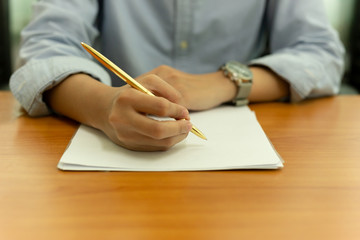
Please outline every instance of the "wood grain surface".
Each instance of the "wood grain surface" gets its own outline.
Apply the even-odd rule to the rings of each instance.
[[[57,164],[79,124],[65,118],[52,116],[33,118],[27,116],[10,92],[1,91],[0,99],[0,239],[8,240],[17,239],[360,239],[360,96],[342,96],[306,101],[300,104],[274,103],[254,104],[249,107],[254,111],[265,132],[286,163],[282,170],[251,171],[157,172],[64,172],[57,169]]]

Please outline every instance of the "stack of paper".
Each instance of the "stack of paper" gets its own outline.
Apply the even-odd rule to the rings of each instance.
[[[274,169],[283,167],[282,160],[272,146],[258,122],[255,115],[247,106],[243,107],[223,106],[207,111],[191,113],[191,122],[197,126],[205,135],[208,139],[207,142],[190,133],[186,139],[169,150],[161,152],[136,152],[125,149],[115,144],[110,140],[101,132],[95,129],[81,125],[58,164],[58,168],[64,170],[87,171],[91,170],[110,171],[183,171],[206,170],[237,169]]]

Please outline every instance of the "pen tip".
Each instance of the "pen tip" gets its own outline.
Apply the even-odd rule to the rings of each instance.
[[[208,140],[205,136],[198,128],[193,125],[191,131],[193,133],[197,136],[204,140]]]

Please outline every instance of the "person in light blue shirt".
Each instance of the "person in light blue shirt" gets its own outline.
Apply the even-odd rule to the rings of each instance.
[[[250,102],[258,102],[284,100],[295,102],[305,99],[333,95],[338,92],[343,70],[343,48],[336,33],[329,24],[321,0],[303,0],[299,1],[275,0],[108,0],[101,1],[90,0],[43,0],[35,3],[33,7],[34,18],[22,32],[22,45],[20,51],[22,66],[10,78],[10,89],[30,116],[42,116],[55,112],[101,130],[116,143],[128,149],[143,151],[154,151],[167,149],[184,139],[190,130],[189,110],[206,110],[232,101],[238,92],[238,87],[220,69],[224,63],[234,60],[248,66],[253,75],[253,84],[247,97]],[[120,79],[96,62],[81,46],[80,41],[92,45],[125,71],[154,93],[157,97],[148,96],[122,83]],[[185,120],[161,122],[148,118],[147,114],[169,117]]]

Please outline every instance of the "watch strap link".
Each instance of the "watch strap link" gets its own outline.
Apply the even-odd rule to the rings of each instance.
[[[247,83],[242,83],[240,87],[238,87],[238,90],[236,96],[232,101],[232,102],[235,106],[239,106],[246,105],[249,103],[248,96],[250,95],[251,87],[252,86],[251,82]]]

